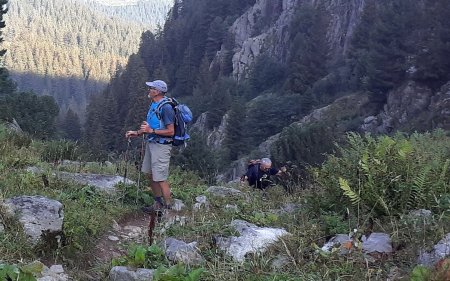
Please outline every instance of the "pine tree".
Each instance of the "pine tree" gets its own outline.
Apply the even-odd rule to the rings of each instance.
[[[417,17],[418,7],[417,1],[411,0],[407,0],[391,1],[383,0],[384,1],[372,2],[366,8],[366,12],[363,16],[359,29],[355,33],[356,35],[352,43],[353,45],[351,56],[355,76],[355,80],[359,83],[359,89],[363,89],[372,93],[374,98],[384,101],[387,92],[400,82],[404,80],[408,66],[408,57],[414,52],[408,43],[409,38],[416,28],[415,20]],[[370,32],[364,32],[370,27]]]
[[[264,91],[270,89],[279,87],[284,79],[285,73],[285,69],[283,65],[278,62],[268,55],[263,54],[257,57],[256,62],[251,66],[250,72],[249,83],[252,89],[252,94],[251,98],[260,95]]]
[[[290,49],[291,55],[290,54],[289,75],[285,87],[289,90],[296,93],[303,93],[309,88],[319,79],[327,73],[326,68],[328,49],[325,33],[322,31],[326,30],[327,23],[325,9],[321,6],[316,8],[308,5],[301,5],[292,24],[291,31],[293,42]]]
[[[36,94],[29,92],[22,93],[14,93],[10,95],[4,96],[1,105],[7,109],[4,112],[2,109],[2,119],[12,120],[13,118],[16,120],[23,130],[40,139],[48,139],[54,136],[56,130],[55,123],[55,119],[59,112],[59,109],[53,97],[47,96],[37,96]]]
[[[178,96],[187,95],[191,94],[196,80],[196,75],[197,69],[195,59],[195,51],[193,43],[190,41],[188,46],[185,51],[182,63],[176,74],[176,87],[175,91]]]
[[[232,97],[235,93],[236,87],[236,82],[230,79],[222,78],[215,82],[211,90],[212,96],[207,105],[208,111],[207,127],[212,128],[218,126],[221,122],[224,115],[229,108],[232,102]]]
[[[128,85],[126,93],[122,93],[124,97],[128,100],[128,106],[126,107],[127,113],[125,116],[123,132],[129,130],[133,130],[138,129],[142,121],[146,119],[146,115],[149,108],[150,100],[148,97],[148,88],[145,84],[146,81],[150,80],[146,69],[140,60],[137,57],[134,61],[130,59],[130,63],[132,62],[127,70],[128,74],[128,80],[126,81]],[[163,79],[159,75],[154,78]]]
[[[4,20],[3,17],[7,12],[7,7],[6,9],[7,1],[8,0],[0,0],[0,45],[4,40],[2,36],[2,30],[6,25]],[[2,49],[0,49],[0,58],[5,54],[6,50]],[[1,63],[1,59],[0,62]],[[0,65],[1,67],[1,64]]]
[[[147,31],[142,34],[141,38],[141,42],[139,50],[140,57],[142,58],[143,64],[146,68],[150,78],[152,77],[154,72],[163,61],[163,52],[158,40],[156,38],[154,34],[149,31]]]
[[[7,0],[0,0],[0,97],[4,95],[10,94],[14,92],[15,90],[15,86],[14,84],[9,78],[8,72],[6,68],[4,68],[3,61],[3,57],[6,51],[7,50],[1,49],[1,44],[4,40],[2,36],[2,29],[6,26],[5,22],[3,18],[4,14],[6,14],[7,10],[6,6],[7,2]]]
[[[434,88],[438,88],[443,84],[450,80],[450,27],[449,23],[450,13],[450,2],[443,0],[439,0],[427,6],[422,16],[423,22],[422,30],[424,35],[421,41],[419,52],[416,59],[417,65],[417,71],[414,76],[416,80],[426,83]]]
[[[227,152],[227,160],[232,161],[236,160],[244,152],[246,152],[247,146],[247,134],[248,132],[245,128],[245,115],[246,111],[245,104],[242,100],[238,99],[233,102],[233,103],[229,112],[228,113],[229,116],[227,122],[225,130],[225,138],[223,144],[223,148],[225,148]]]
[[[80,139],[81,135],[81,127],[79,118],[77,114],[70,108],[69,108],[61,124],[61,126],[64,132],[64,137],[70,140],[76,141]]]
[[[212,88],[213,84],[213,80],[209,65],[210,66],[208,58],[205,56],[202,61],[202,64],[200,65],[199,72],[197,78],[197,82],[193,92],[193,96],[195,100],[193,107],[194,112],[204,112],[208,110],[208,106],[213,98]]]
[[[226,32],[226,26],[225,26],[221,17],[216,17],[211,23],[209,29],[207,39],[206,38],[205,54],[209,61],[211,61],[219,50],[225,36]]]

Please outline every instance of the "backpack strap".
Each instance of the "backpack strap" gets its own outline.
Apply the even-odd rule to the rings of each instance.
[[[161,120],[162,117],[161,114],[162,107],[167,104],[170,104],[174,109],[178,102],[173,98],[166,98],[159,104],[155,110],[156,115],[159,120]]]

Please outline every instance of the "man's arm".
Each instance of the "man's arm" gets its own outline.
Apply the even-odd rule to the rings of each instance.
[[[165,104],[162,108],[161,114],[162,122],[166,128],[164,129],[156,129],[150,128],[149,124],[148,123],[144,121],[142,125],[141,126],[140,132],[147,133],[152,133],[160,136],[171,137],[175,134],[175,129],[174,125],[175,121],[175,114],[174,110],[170,104]]]
[[[281,169],[271,168],[270,174],[273,175],[279,176],[280,175],[285,173],[287,169],[285,168],[287,167],[282,166],[284,167],[279,168]]]
[[[175,118],[175,112],[173,108],[170,104],[165,104],[162,108],[161,116],[163,123],[166,128],[167,129],[159,129],[154,132],[158,135],[169,137],[170,137],[174,136],[175,132],[175,126],[174,128]]]

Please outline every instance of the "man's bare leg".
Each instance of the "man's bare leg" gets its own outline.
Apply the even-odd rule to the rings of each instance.
[[[159,209],[163,207],[163,205],[161,201],[157,201],[159,200],[156,198],[161,198],[163,195],[161,188],[158,182],[153,181],[152,175],[150,173],[149,177],[151,190],[152,190],[153,198],[154,196],[156,207],[155,205],[153,206],[157,208],[155,209]]]
[[[172,200],[170,186],[168,182],[166,181],[160,181],[158,183],[160,191],[161,192],[165,202],[166,206],[171,206],[172,204]]]

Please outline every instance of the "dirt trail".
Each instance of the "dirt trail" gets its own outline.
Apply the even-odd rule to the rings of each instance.
[[[150,220],[150,216],[142,212],[135,212],[137,213],[125,215],[119,222],[113,224],[111,228],[100,237],[97,240],[89,255],[86,255],[87,260],[81,263],[85,265],[83,270],[78,270],[77,273],[79,279],[92,281],[105,280],[105,276],[103,274],[105,269],[111,262],[113,258],[118,258],[127,254],[127,245],[134,244],[132,243],[143,245],[148,243],[148,225]]]
[[[150,215],[140,212],[129,215],[120,220],[118,223],[113,225],[112,229],[108,231],[97,241],[94,252],[96,262],[102,264],[110,262],[114,258],[126,255],[127,250],[124,246],[133,243],[143,244],[148,243],[148,226],[150,219]]]

